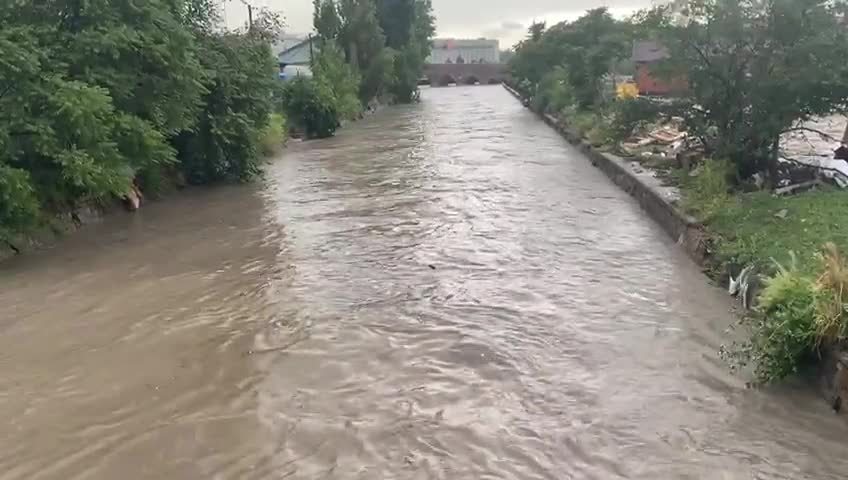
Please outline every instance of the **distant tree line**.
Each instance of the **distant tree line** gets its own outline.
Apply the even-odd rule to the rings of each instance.
[[[364,107],[376,100],[385,103],[409,103],[417,100],[417,86],[426,59],[429,54],[434,25],[430,0],[314,0],[313,22],[316,34],[316,46],[313,62],[313,79],[297,78],[289,83],[283,95],[283,105],[291,121],[303,128],[309,137],[331,136],[341,121],[359,116]]]

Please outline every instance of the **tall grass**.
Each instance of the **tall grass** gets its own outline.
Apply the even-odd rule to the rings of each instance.
[[[845,292],[848,285],[848,267],[845,260],[834,243],[829,242],[824,245],[821,257],[821,273],[816,282],[817,293],[816,298],[816,314],[815,319],[816,333],[818,345],[836,343],[846,338],[848,331],[848,322],[846,316]]]
[[[792,262],[789,269],[777,263],[777,273],[765,280],[765,287],[758,297],[759,301],[756,313],[749,319],[751,334],[750,340],[732,351],[723,351],[735,368],[753,362],[757,379],[760,383],[773,383],[799,371],[803,365],[816,359],[822,348],[827,348],[848,339],[848,316],[846,312],[845,295],[848,284],[848,264],[834,243],[827,243],[822,247],[818,277],[798,270],[795,255],[790,255]]]
[[[759,297],[758,311],[752,320],[751,327],[751,339],[738,354],[741,363],[754,362],[756,379],[762,383],[773,383],[799,371],[808,360],[814,357],[816,342],[814,314],[816,293],[814,282],[798,271],[794,264],[789,269],[779,266],[776,274],[765,281],[765,287]]]
[[[286,127],[286,119],[281,113],[272,113],[269,117],[268,124],[261,131],[259,135],[259,145],[262,155],[268,157],[279,153],[286,141],[287,136]]]
[[[734,166],[730,161],[712,159],[704,161],[697,171],[697,176],[684,178],[683,198],[684,208],[692,213],[701,221],[709,222],[728,208],[733,202],[731,191],[731,180],[734,175]]]

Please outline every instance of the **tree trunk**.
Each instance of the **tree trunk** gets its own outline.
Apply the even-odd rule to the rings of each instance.
[[[841,143],[844,145],[848,145],[848,124],[846,124],[846,129],[843,136]]]
[[[349,55],[350,57],[349,62],[352,69],[356,72],[358,72],[358,54],[357,45],[355,41],[351,41],[349,45]]]
[[[779,179],[779,152],[780,136],[778,135],[773,139],[771,149],[769,153],[768,170],[769,182],[772,189],[778,187]]]

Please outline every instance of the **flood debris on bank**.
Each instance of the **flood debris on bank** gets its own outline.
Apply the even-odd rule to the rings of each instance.
[[[776,382],[811,365],[825,366],[848,339],[848,302],[842,302],[844,257],[848,247],[848,147],[845,143],[845,107],[848,103],[848,38],[844,34],[843,15],[831,2],[741,4],[716,0],[692,0],[652,9],[620,23],[602,9],[590,11],[580,19],[551,26],[534,25],[512,59],[513,86],[527,104],[574,140],[621,157],[636,181],[659,180],[676,194],[666,198],[674,210],[695,218],[703,235],[702,258],[706,272],[730,291],[748,312],[742,326],[749,334],[748,339],[723,350],[734,366],[750,365],[757,383]],[[613,79],[642,39],[660,46],[656,58],[631,57],[640,96],[617,95]],[[664,97],[651,96],[660,86]],[[724,31],[727,38],[713,35],[713,31]]]

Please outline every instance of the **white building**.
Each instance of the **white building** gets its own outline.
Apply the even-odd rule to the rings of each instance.
[[[432,42],[431,53],[427,61],[431,64],[462,63],[489,63],[494,64],[499,63],[499,44],[498,40],[481,39],[434,39]]]
[[[289,80],[299,76],[312,77],[311,64],[313,55],[317,52],[317,47],[311,38],[299,40],[292,38],[278,43],[272,47],[277,54],[279,65],[279,78],[282,80]]]

